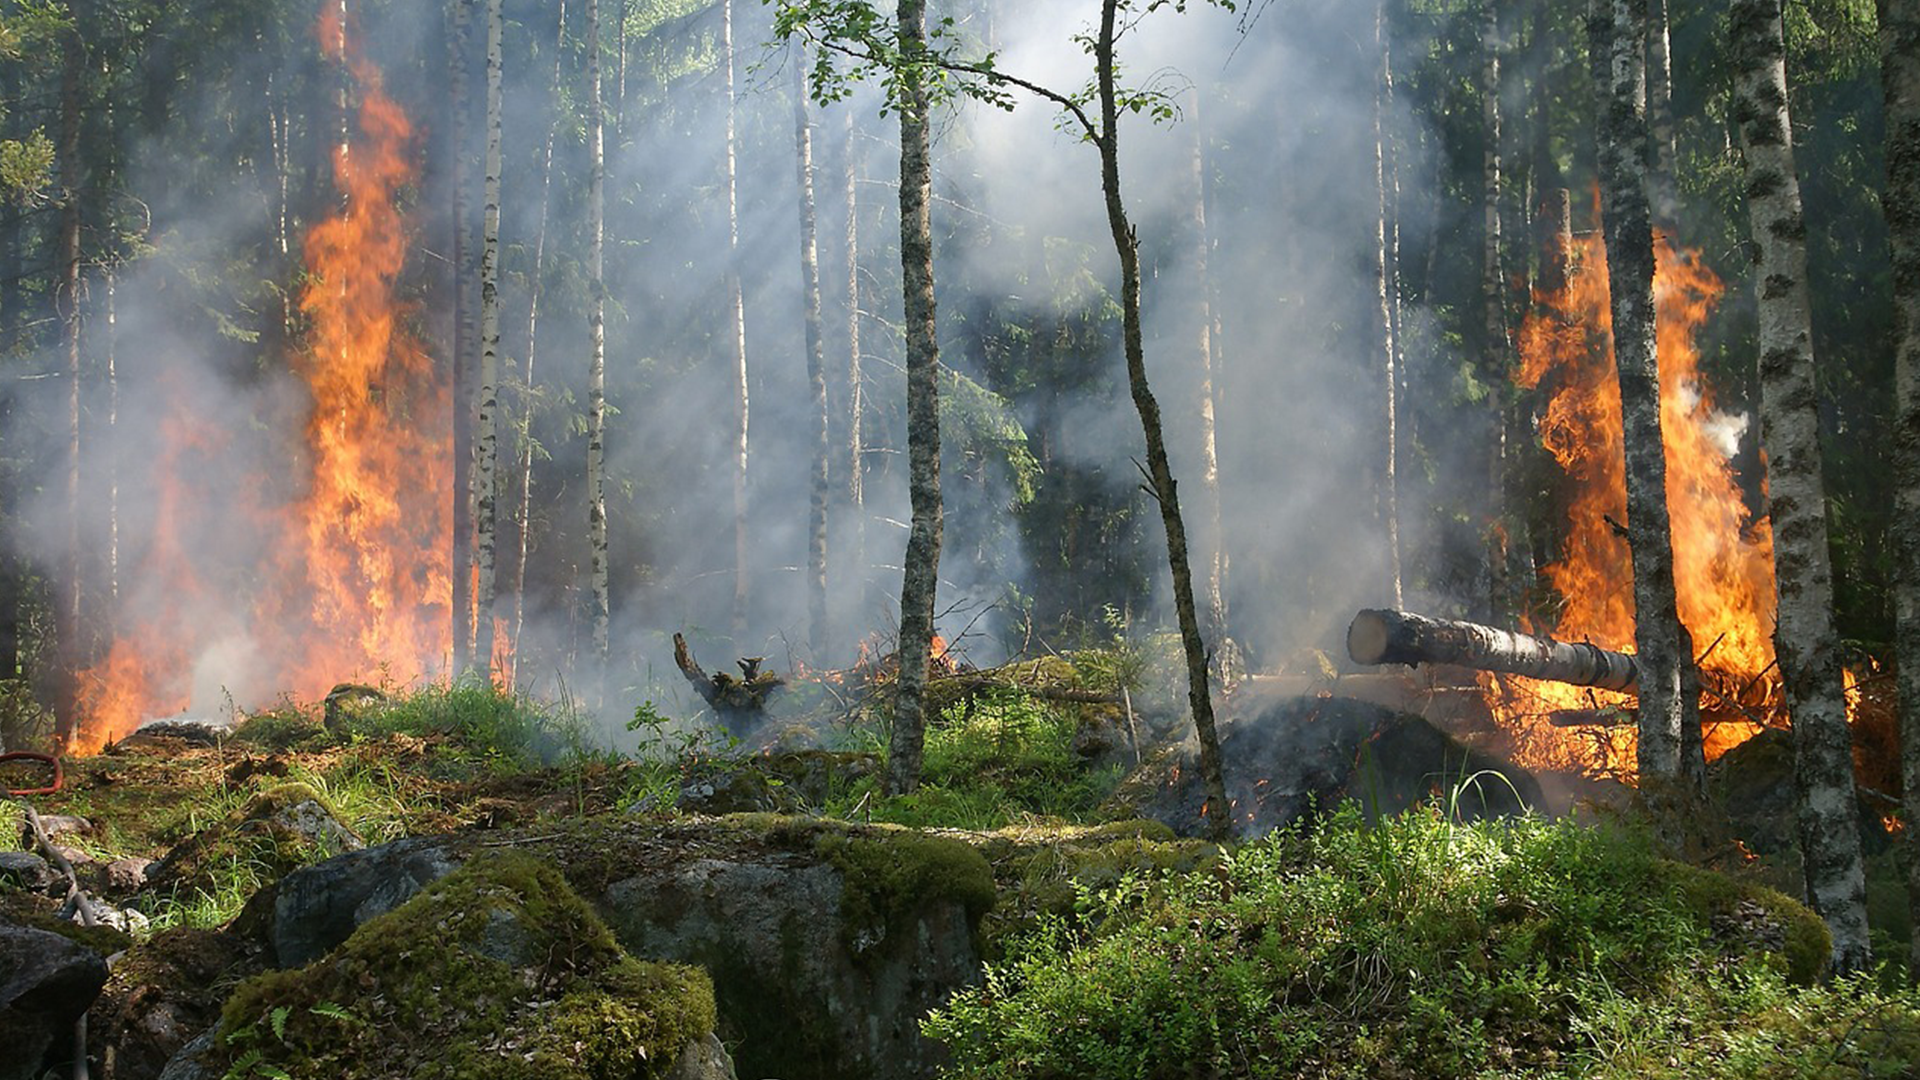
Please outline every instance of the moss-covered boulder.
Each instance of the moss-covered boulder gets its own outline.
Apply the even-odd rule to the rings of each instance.
[[[487,834],[487,844],[508,844],[557,868],[606,918],[615,936],[632,954],[703,966],[712,976],[723,1036],[748,1076],[899,1079],[929,1076],[940,1059],[939,1046],[919,1033],[918,1020],[953,991],[980,978],[979,927],[996,897],[987,859],[966,840],[895,827],[867,827],[766,813],[657,822],[616,815],[518,835]],[[302,956],[351,947],[353,927],[446,870],[492,850],[472,836],[403,841],[300,869],[281,882],[267,933],[285,961],[296,945]]]
[[[234,865],[248,866],[269,882],[295,868],[366,847],[363,839],[341,822],[326,798],[307,783],[281,783],[255,794],[234,813],[180,843],[146,873],[145,889],[182,898],[218,887],[219,882],[231,878]]]
[[[484,1078],[540,1077],[585,1080],[668,1077],[689,1047],[704,1045],[714,1029],[714,992],[704,972],[682,965],[636,960],[619,946],[607,926],[556,870],[526,853],[492,851],[476,857],[402,906],[363,925],[326,959],[301,969],[268,973],[243,982],[226,1002],[213,1044],[200,1063],[216,1075],[282,1075],[301,1080],[335,1080],[339,1077]]]

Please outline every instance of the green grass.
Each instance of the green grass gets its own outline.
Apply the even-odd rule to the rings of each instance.
[[[1082,893],[1074,914],[1050,916],[1012,945],[979,987],[961,992],[925,1026],[954,1051],[950,1077],[1375,1077],[1849,1077],[1909,1075],[1920,1059],[1920,995],[1882,992],[1867,979],[1809,987],[1795,985],[1787,952],[1715,930],[1698,881],[1632,834],[1536,820],[1453,826],[1437,813],[1416,812],[1369,827],[1349,808],[1312,833],[1288,831],[1243,847],[1213,871],[1183,875],[1132,874],[1110,888]],[[1768,910],[1789,923],[1813,918],[1791,902]]]
[[[828,813],[844,817],[857,806],[874,820],[913,826],[990,830],[1033,818],[1079,822],[1094,819],[1098,807],[1121,779],[1118,766],[1089,769],[1072,748],[1078,721],[1075,710],[1054,708],[1017,690],[992,689],[946,707],[927,731],[921,789],[909,795],[880,797],[875,779],[853,786],[826,808]]]

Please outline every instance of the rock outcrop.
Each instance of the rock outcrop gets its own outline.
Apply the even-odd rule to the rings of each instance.
[[[660,823],[630,818],[581,822],[556,830],[478,841],[473,838],[416,839],[354,853],[291,873],[279,885],[265,933],[282,965],[303,963],[336,947],[377,913],[393,909],[440,875],[503,846],[558,868],[573,888],[603,914],[617,939],[633,956],[700,966],[711,974],[722,1032],[746,1075],[795,1079],[857,1077],[897,1080],[928,1075],[939,1058],[939,1045],[919,1035],[917,1021],[955,989],[979,978],[977,930],[996,894],[986,858],[964,841],[886,827],[866,828],[769,814]]]
[[[31,1080],[40,1076],[49,1052],[62,1043],[70,1043],[74,1022],[84,1015],[108,979],[108,966],[98,952],[55,933],[0,921],[0,1048],[0,1080]]]

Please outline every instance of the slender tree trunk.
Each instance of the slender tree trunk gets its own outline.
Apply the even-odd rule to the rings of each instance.
[[[1654,326],[1653,288],[1654,254],[1645,192],[1647,135],[1643,105],[1645,0],[1609,0],[1592,26],[1597,32],[1594,47],[1608,56],[1608,78],[1598,149],[1601,171],[1615,357],[1621,390],[1625,442],[1629,543],[1634,582],[1636,652],[1642,670],[1639,694],[1638,767],[1643,787],[1677,783],[1697,786],[1704,777],[1704,761],[1691,761],[1683,731],[1698,728],[1697,697],[1693,692],[1691,639],[1677,615]]]
[[[1648,118],[1652,141],[1652,161],[1649,179],[1649,196],[1653,222],[1670,229],[1677,223],[1679,204],[1676,182],[1676,142],[1671,100],[1672,75],[1669,18],[1669,0],[1648,0],[1649,8],[1647,95]]]
[[[551,195],[555,139],[561,121],[560,104],[562,61],[566,37],[566,1],[558,0],[556,17],[557,24],[550,98],[554,112],[547,129],[541,176],[541,207],[530,276],[528,312],[517,466],[519,486],[519,503],[514,518],[516,552],[512,571],[509,622],[515,647],[509,662],[508,684],[516,684],[525,607],[525,586],[530,534],[534,448],[532,433],[539,317],[544,290],[544,260],[552,200]]]
[[[749,592],[748,475],[750,402],[744,321],[744,305],[740,271],[736,145],[736,84],[733,39],[733,0],[723,0],[722,61],[725,71],[726,118],[725,129],[725,183],[729,234],[726,271],[728,302],[728,327],[734,412],[731,453],[733,467],[734,553],[734,588],[730,617],[731,634],[736,645],[744,649]]]
[[[117,367],[117,311],[116,307],[117,273],[113,260],[115,256],[110,253],[103,270],[105,324],[103,338],[105,389],[107,401],[105,466],[106,471],[108,534],[107,540],[105,593],[110,610],[117,610],[120,579],[120,458],[118,438],[119,391]]]
[[[1504,47],[1500,17],[1500,0],[1482,0],[1481,10],[1482,188],[1483,247],[1481,268],[1482,308],[1482,368],[1487,385],[1503,389],[1509,382],[1510,357],[1504,264],[1501,81],[1501,54]],[[1491,616],[1505,620],[1514,587],[1510,564],[1512,538],[1509,534],[1508,473],[1512,463],[1508,437],[1511,423],[1505,392],[1496,392],[1490,399],[1494,412],[1489,443],[1486,532],[1490,589],[1486,605]]]
[[[604,700],[610,645],[610,574],[604,486],[605,382],[604,188],[605,177],[604,112],[601,94],[599,0],[586,0],[588,92],[588,135],[591,158],[588,201],[589,223],[589,315],[590,347],[587,397],[587,486],[590,575],[589,617],[593,636],[593,655],[590,661],[591,699],[597,704]]]
[[[900,659],[886,786],[892,795],[913,792],[919,785],[924,753],[925,717],[924,693],[929,664],[942,536],[938,363],[931,224],[930,104],[923,70],[909,65],[901,73],[899,109],[901,146],[899,190],[908,390],[907,413],[911,523],[903,567],[898,655]],[[896,15],[902,58],[911,65],[925,54],[925,0],[899,0]]]
[[[1791,710],[1800,828],[1809,903],[1825,920],[1832,934],[1835,971],[1864,970],[1871,960],[1865,904],[1865,872],[1833,595],[1806,261],[1806,229],[1792,147],[1780,0],[1734,0],[1729,15],[1736,68],[1736,116],[1742,136],[1759,320],[1761,414],[1778,595],[1775,644]]]
[[[1909,971],[1920,980],[1920,0],[1879,0],[1879,23],[1888,171],[1883,204],[1891,243],[1896,329],[1895,409],[1893,417],[1895,501],[1892,530],[1895,553],[1896,662],[1900,705],[1909,897],[1915,917]]]
[[[491,682],[495,647],[495,606],[496,580],[499,346],[500,342],[499,252],[502,152],[502,0],[487,0],[486,109],[487,113],[481,265],[481,361],[478,410],[477,461],[474,475],[478,566],[476,597],[476,645],[473,664]]]
[[[1231,805],[1225,793],[1220,750],[1211,701],[1206,650],[1197,616],[1187,538],[1163,433],[1159,407],[1147,380],[1141,320],[1142,284],[1137,235],[1126,214],[1120,187],[1118,126],[1119,114],[1114,68],[1118,0],[1103,0],[1100,29],[1094,47],[1101,118],[1098,147],[1101,157],[1102,187],[1109,225],[1121,268],[1124,349],[1131,393],[1145,436],[1152,491],[1161,511],[1188,679],[1189,701],[1197,731],[1207,802],[1203,809],[1209,829],[1222,836],[1230,826]]]
[[[471,0],[452,0],[452,25],[449,37],[450,85],[450,119],[448,137],[452,158],[450,170],[452,229],[453,368],[453,439],[452,634],[452,671],[465,674],[472,667],[473,617],[473,515],[471,470],[473,461],[472,315],[469,303],[468,191],[466,130],[469,113],[467,61],[471,29]]]
[[[870,577],[867,565],[867,517],[864,505],[864,391],[862,365],[857,183],[858,161],[855,145],[852,107],[842,106],[843,196],[845,215],[844,271],[847,297],[846,323],[848,340],[847,368],[848,392],[847,494],[852,524],[854,589],[864,612]]]
[[[1380,515],[1385,540],[1389,590],[1394,608],[1404,604],[1398,485],[1398,398],[1397,347],[1394,339],[1388,253],[1390,198],[1386,172],[1387,132],[1385,120],[1390,84],[1385,0],[1380,0],[1375,9],[1375,51],[1377,66],[1372,113],[1374,154],[1373,171],[1375,214],[1373,245],[1374,296],[1370,302],[1373,336],[1383,377],[1379,385],[1381,393],[1382,476],[1378,494]]]
[[[800,226],[800,260],[808,379],[812,398],[814,457],[811,469],[807,584],[809,621],[809,645],[816,664],[824,662],[829,640],[826,605],[827,567],[827,505],[830,495],[828,410],[822,323],[822,305],[814,193],[811,126],[807,105],[804,53],[797,45],[793,65],[794,118],[796,145],[796,173]]]
[[[1206,616],[1204,623],[1208,637],[1223,649],[1227,638],[1223,509],[1220,489],[1216,425],[1216,376],[1212,335],[1214,320],[1209,269],[1209,234],[1207,217],[1206,136],[1200,120],[1200,96],[1197,88],[1190,93],[1190,122],[1193,134],[1190,170],[1193,198],[1188,222],[1194,292],[1196,297],[1194,355],[1201,378],[1197,396],[1200,425],[1203,529],[1202,550],[1206,566],[1205,594]],[[1230,676],[1225,655],[1215,657],[1224,679]]]
[[[56,741],[64,745],[77,728],[78,673],[85,661],[82,624],[84,596],[81,539],[82,372],[81,263],[82,192],[85,187],[80,148],[82,85],[86,55],[78,12],[75,26],[62,36],[63,59],[60,96],[60,130],[55,152],[62,195],[57,242],[58,279],[54,295],[56,313],[61,323],[67,376],[66,557],[55,613],[61,653],[61,692],[56,703]]]

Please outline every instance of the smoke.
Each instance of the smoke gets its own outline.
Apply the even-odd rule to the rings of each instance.
[[[685,630],[708,659],[767,654],[771,665],[847,663],[862,638],[891,633],[907,516],[897,254],[897,133],[872,88],[811,114],[831,420],[830,656],[808,653],[804,570],[813,437],[803,340],[789,51],[772,45],[769,9],[736,2],[739,252],[729,255],[717,4],[685,1],[627,11],[627,50],[602,58],[607,97],[608,481],[615,617],[609,720],[645,701],[691,709],[670,659],[670,633]],[[1122,38],[1123,83],[1162,90],[1180,111],[1177,122],[1122,121],[1122,185],[1145,259],[1148,368],[1163,409],[1190,534],[1206,536],[1198,409],[1200,300],[1190,219],[1204,197],[1216,341],[1221,513],[1234,632],[1272,664],[1333,643],[1354,607],[1389,600],[1377,506],[1383,360],[1370,332],[1375,227],[1373,3],[1268,6],[1253,20],[1208,7],[1153,13]],[[310,489],[309,394],[293,373],[305,326],[283,326],[283,302],[300,273],[300,238],[337,203],[327,167],[342,77],[306,29],[316,11],[288,1],[274,38],[212,53],[156,115],[122,118],[147,127],[112,182],[144,203],[115,202],[115,222],[151,217],[116,281],[114,352],[121,408],[107,423],[100,269],[89,274],[81,534],[94,657],[129,633],[168,647],[141,657],[158,708],[255,707],[327,687],[285,685],[287,628],[259,625],[255,600],[285,568],[285,538],[272,513]],[[1159,520],[1131,462],[1145,457],[1118,350],[1117,276],[1094,152],[1049,103],[1016,93],[1012,112],[966,103],[942,113],[934,149],[940,334],[949,392],[940,630],[981,663],[1018,646],[1028,611],[1048,626],[1112,603],[1145,623],[1170,620]],[[589,651],[584,490],[587,145],[580,3],[569,3],[567,37],[557,52],[554,5],[508,3],[502,270],[502,459],[531,443],[533,495],[518,684],[541,695],[578,690]],[[448,101],[444,26],[428,8],[370,5],[358,11],[364,41],[390,92],[417,124],[417,178],[399,197],[411,229],[400,316],[444,370],[451,334]],[[959,33],[997,51],[1000,69],[1071,95],[1089,84],[1092,63],[1075,37],[1092,29],[1097,4],[962,5]],[[10,389],[35,485],[12,532],[21,554],[55,573],[67,555],[63,384],[51,378]],[[731,641],[733,519],[725,274],[730,257],[742,275],[751,399],[748,632]],[[848,407],[843,182],[848,150],[857,186],[866,499],[862,513],[845,504]],[[1399,155],[1402,242],[1424,253],[1440,234],[1431,146],[1402,98],[1384,119]],[[1456,453],[1441,432],[1427,430],[1417,478],[1401,477],[1402,545],[1417,553]],[[1412,305],[1405,338],[1417,395],[1451,396],[1454,374],[1433,312]],[[447,656],[419,650],[331,681],[444,676]],[[427,581],[403,606],[443,619],[445,601]],[[519,463],[502,460],[503,512],[517,512]],[[475,26],[469,125],[477,131],[482,27]],[[1204,150],[1205,192],[1192,171],[1196,137]],[[285,613],[325,631],[323,613]],[[502,571],[515,530],[502,522]],[[527,305],[541,285],[536,337]]]

